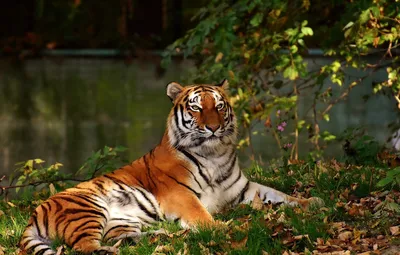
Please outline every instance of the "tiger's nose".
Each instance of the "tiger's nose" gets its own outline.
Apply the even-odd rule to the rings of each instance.
[[[218,124],[211,124],[209,125],[204,126],[207,128],[205,129],[207,129],[213,132],[214,132],[221,126]]]

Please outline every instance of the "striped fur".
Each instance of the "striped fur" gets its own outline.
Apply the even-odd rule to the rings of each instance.
[[[168,117],[166,131],[159,145],[142,157],[128,165],[103,176],[79,184],[75,187],[68,189],[53,196],[36,208],[32,215],[20,241],[21,250],[37,255],[46,255],[55,254],[50,245],[52,240],[61,239],[72,248],[85,254],[96,252],[103,254],[117,254],[117,249],[111,246],[102,246],[102,243],[110,243],[127,238],[138,238],[141,234],[141,228],[160,220],[180,220],[182,227],[194,227],[199,224],[213,224],[213,219],[211,214],[233,205],[250,202],[258,189],[261,199],[265,202],[296,204],[307,206],[310,200],[291,197],[271,188],[249,181],[243,174],[239,168],[236,151],[236,122],[234,113],[225,92],[229,83],[225,81],[218,85],[194,85],[183,87],[176,83],[170,83],[167,87],[167,94],[175,104]]]

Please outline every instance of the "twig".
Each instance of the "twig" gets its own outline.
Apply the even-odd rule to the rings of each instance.
[[[295,142],[293,148],[292,146],[291,157],[289,158],[293,159],[293,153],[294,155],[294,159],[297,160],[298,160],[298,148],[299,138],[298,119],[298,104],[297,102],[294,109],[295,131]],[[297,87],[296,82],[292,82],[294,83],[293,90],[294,94],[297,95],[298,95]],[[298,101],[298,97],[296,100]]]
[[[43,184],[52,183],[62,181],[69,181],[82,182],[90,180],[91,179],[83,179],[85,180],[70,178],[59,178],[61,179],[57,179],[45,181],[41,181],[33,182],[25,184],[17,185],[4,186],[0,186],[0,196],[3,195],[6,190],[24,187],[31,186],[37,186]],[[2,180],[4,179],[4,175],[1,179]]]

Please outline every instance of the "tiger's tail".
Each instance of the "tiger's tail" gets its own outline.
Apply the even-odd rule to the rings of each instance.
[[[20,241],[20,245],[21,251],[18,255],[26,254],[29,250],[28,254],[37,255],[55,255],[57,252],[52,249],[50,240],[47,236],[41,235],[40,228],[37,224],[37,220],[35,220],[35,215],[33,215],[29,221],[29,223],[22,236]]]

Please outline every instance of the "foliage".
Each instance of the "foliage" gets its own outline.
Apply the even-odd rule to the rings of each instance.
[[[255,124],[267,120],[278,109],[288,111],[293,123],[293,150],[298,151],[298,137],[300,132],[307,132],[314,151],[321,151],[323,138],[330,140],[335,137],[320,131],[320,123],[330,120],[329,113],[333,106],[346,98],[353,88],[360,85],[369,77],[381,69],[388,72],[387,80],[375,85],[374,93],[383,92],[392,94],[400,104],[400,85],[397,74],[400,70],[399,59],[393,50],[399,46],[400,22],[399,1],[328,1],[313,3],[304,0],[282,1],[241,0],[235,1],[228,0],[218,1],[214,0],[206,7],[201,9],[194,18],[199,21],[198,25],[184,36],[168,47],[164,54],[164,65],[168,64],[173,55],[180,53],[185,57],[195,57],[198,67],[188,79],[195,82],[218,81],[223,77],[229,77],[240,124],[246,128],[254,128]],[[311,52],[310,47],[318,47],[323,49],[323,54],[329,58],[328,63],[315,68],[307,67],[307,54]],[[361,77],[353,77],[348,73],[353,67],[362,70],[366,74]],[[306,94],[308,98],[305,111],[299,109],[301,96]],[[245,140],[251,141],[252,132],[244,132]],[[292,158],[297,158],[297,153],[293,153]]]
[[[93,178],[97,176],[111,171],[116,169],[124,163],[124,160],[121,160],[120,153],[126,151],[126,148],[121,146],[117,146],[113,148],[111,147],[105,146],[103,149],[99,150],[91,155],[77,172],[76,175],[82,175],[89,179]]]
[[[364,133],[366,133],[365,129],[355,128],[348,128],[344,133],[340,135],[339,139],[345,141],[343,148],[345,154],[345,158],[346,162],[350,164],[365,165],[370,165],[379,164],[377,155],[383,150],[382,146],[372,137]]]
[[[121,158],[121,153],[127,149],[119,145],[114,148],[106,146],[104,148],[92,154],[75,174],[63,173],[60,169],[63,165],[60,163],[56,163],[48,166],[44,165],[45,161],[41,159],[33,159],[22,162],[16,164],[17,168],[10,176],[10,184],[7,186],[0,186],[2,196],[4,191],[7,199],[8,199],[8,191],[13,188],[18,193],[21,188],[26,189],[30,194],[32,191],[32,187],[42,188],[40,193],[33,193],[40,197],[45,197],[55,193],[59,190],[62,190],[71,185],[68,182],[80,182],[88,180],[105,173],[116,169],[127,162]]]
[[[389,185],[393,187],[393,186],[398,185],[396,186],[400,187],[400,167],[397,167],[388,171],[386,177],[379,181],[377,185],[380,187],[389,186]]]

